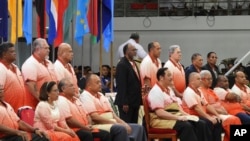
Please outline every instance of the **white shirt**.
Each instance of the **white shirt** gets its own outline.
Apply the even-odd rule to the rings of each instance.
[[[125,45],[129,43],[133,45],[137,50],[137,57],[141,59],[143,59],[147,54],[145,50],[144,49],[140,44],[136,43],[134,39],[129,39],[129,40],[119,46],[118,50],[117,57],[120,58],[124,57],[123,49]]]

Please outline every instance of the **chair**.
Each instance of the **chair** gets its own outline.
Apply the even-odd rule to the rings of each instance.
[[[34,113],[35,115],[34,109],[31,108],[33,107],[26,106],[22,106],[24,107],[20,107],[18,110],[18,115],[20,118],[22,120],[32,126],[33,126],[34,122]]]
[[[171,139],[173,141],[177,141],[177,134],[176,130],[171,129],[167,129],[157,128],[150,127],[150,119],[149,110],[148,99],[147,101],[148,97],[148,94],[147,94],[142,97],[144,109],[146,128],[148,137],[148,141],[151,141],[151,139],[159,139],[159,141],[162,141],[162,139]]]

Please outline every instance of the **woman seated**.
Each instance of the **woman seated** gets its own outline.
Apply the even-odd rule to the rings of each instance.
[[[35,111],[34,126],[35,127],[40,129],[46,132],[50,138],[51,141],[79,141],[79,139],[73,130],[68,127],[65,120],[60,118],[60,113],[56,103],[58,98],[59,93],[56,82],[52,81],[48,82],[45,82],[42,86],[40,90],[40,93],[39,97],[40,101],[37,106]]]

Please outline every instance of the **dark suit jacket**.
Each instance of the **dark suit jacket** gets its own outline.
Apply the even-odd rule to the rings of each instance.
[[[142,104],[141,89],[141,83],[140,78],[137,77],[136,73],[133,68],[129,61],[126,57],[123,57],[117,65],[116,70],[116,78],[117,90],[117,94],[115,100],[115,104],[119,106],[125,105],[129,105],[131,107],[138,107]],[[137,67],[137,71],[139,74],[140,77],[140,73],[139,70]]]
[[[209,70],[212,76],[213,81],[212,84],[212,88],[211,86],[212,90],[216,85],[216,80],[218,75],[220,74],[219,70],[217,66],[215,66],[215,70],[217,74],[217,76],[215,74],[209,64],[208,63],[202,67],[202,70]]]

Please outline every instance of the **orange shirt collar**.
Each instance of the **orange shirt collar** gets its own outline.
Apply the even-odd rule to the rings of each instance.
[[[11,63],[9,64],[4,61],[0,60],[1,63],[8,69],[14,72],[15,74],[16,72],[15,66]]]
[[[154,64],[158,67],[159,67],[159,64],[157,58],[156,58],[149,54],[149,56]]]
[[[43,64],[43,65],[47,66],[47,61],[45,60],[40,59],[37,55],[33,54],[33,56],[38,62]]]
[[[238,88],[246,93],[247,93],[247,90],[245,86],[244,85],[240,85],[236,83],[236,85]]]
[[[156,81],[156,85],[158,85],[162,91],[168,94],[170,93],[170,92],[169,88],[166,88],[162,86],[157,82]]]

